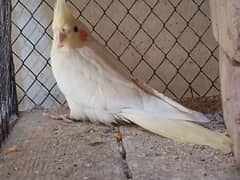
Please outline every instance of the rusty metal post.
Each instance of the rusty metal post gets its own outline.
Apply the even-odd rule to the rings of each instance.
[[[0,0],[0,128],[0,144],[3,139],[8,135],[11,122],[11,116],[18,113],[17,98],[15,82],[15,76],[13,60],[12,52],[11,47],[11,1],[9,0]]]

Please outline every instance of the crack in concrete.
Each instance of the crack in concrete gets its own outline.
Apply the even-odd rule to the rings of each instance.
[[[132,180],[132,173],[128,165],[128,163],[126,157],[127,157],[126,152],[123,141],[122,134],[119,128],[120,127],[117,127],[117,131],[116,135],[115,135],[118,146],[118,150],[121,156],[122,160],[123,171],[125,175],[128,180]]]

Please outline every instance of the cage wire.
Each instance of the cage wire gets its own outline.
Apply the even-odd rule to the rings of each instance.
[[[153,87],[166,95],[178,100],[187,97],[201,97],[214,96],[219,94],[218,54],[218,45],[215,41],[212,34],[208,0],[68,0],[67,2],[75,16],[88,26],[91,31],[93,36],[109,50],[135,77],[142,79]],[[18,97],[20,109],[27,109],[37,105],[48,107],[66,103],[65,99],[58,89],[55,81],[51,73],[50,64],[50,53],[52,36],[51,27],[54,3],[54,0],[12,0],[12,23],[13,27],[12,38],[12,44],[16,73]]]

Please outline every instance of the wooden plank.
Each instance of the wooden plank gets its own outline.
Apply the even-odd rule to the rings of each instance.
[[[237,166],[240,167],[240,89],[240,26],[240,0],[210,0],[210,5],[211,15],[213,30],[214,35],[220,46],[219,55],[220,73],[221,85],[222,101],[224,114],[224,118],[227,126],[228,131],[233,141],[233,149],[236,162]]]
[[[2,139],[3,139],[8,135],[10,124],[11,124],[10,119],[12,114],[16,114],[18,112],[17,99],[15,84],[15,76],[13,60],[12,52],[11,47],[11,1],[7,0],[0,0],[0,117],[0,146],[1,144]]]
[[[234,60],[238,62],[240,62],[240,9],[240,1],[238,0],[210,0],[211,17],[213,32],[215,38],[226,54]]]
[[[220,72],[221,86],[222,98],[224,113],[224,117],[227,127],[229,133],[233,141],[233,150],[237,166],[240,167],[240,90],[240,68],[233,65],[232,64],[226,55],[221,48],[220,53]]]

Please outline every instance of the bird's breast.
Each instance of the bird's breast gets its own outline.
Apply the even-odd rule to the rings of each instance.
[[[112,77],[115,75],[108,72],[104,69],[104,65],[100,63],[101,59],[96,60],[82,55],[82,52],[72,50],[67,52],[63,51],[56,52],[52,54],[52,70],[55,78],[60,89],[63,93],[68,101],[73,101],[80,105],[100,108],[101,109],[118,109],[123,107],[134,106],[141,106],[142,103],[139,97],[139,91],[135,88],[130,87],[121,82],[117,81]]]

